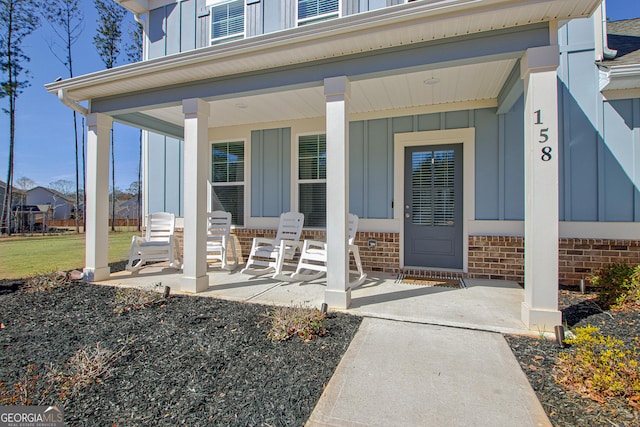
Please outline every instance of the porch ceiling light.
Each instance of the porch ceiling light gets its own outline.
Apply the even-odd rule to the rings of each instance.
[[[423,81],[423,83],[427,85],[432,86],[438,84],[440,81],[440,79],[433,77],[430,78]]]

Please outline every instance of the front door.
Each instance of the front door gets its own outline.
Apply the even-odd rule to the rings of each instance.
[[[419,267],[463,269],[463,252],[462,203],[463,197],[462,174],[462,144],[452,144],[448,145],[433,145],[410,147],[405,147],[404,224],[404,267]]]

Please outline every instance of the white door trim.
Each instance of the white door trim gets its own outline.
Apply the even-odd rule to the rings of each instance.
[[[394,220],[399,224],[403,224],[404,188],[404,151],[406,147],[426,145],[437,145],[462,143],[463,147],[463,271],[468,273],[468,241],[469,234],[468,223],[475,218],[475,128],[401,133],[395,133],[394,138]],[[400,225],[400,268],[404,268],[404,226]]]

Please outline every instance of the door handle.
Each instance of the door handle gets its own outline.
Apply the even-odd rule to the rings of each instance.
[[[405,212],[405,218],[410,218],[411,216],[411,214],[407,212],[406,214]]]

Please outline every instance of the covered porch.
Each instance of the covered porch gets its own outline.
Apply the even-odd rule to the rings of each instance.
[[[351,304],[347,312],[357,315],[387,319],[505,333],[531,333],[520,319],[520,307],[524,297],[524,289],[515,282],[479,279],[464,279],[464,287],[459,288],[402,283],[394,275],[369,275],[365,283],[351,292]],[[325,300],[326,280],[320,279],[306,283],[277,282],[267,277],[248,278],[237,270],[232,272],[222,271],[216,268],[210,268],[207,275],[209,283],[207,288],[197,295],[251,303],[280,306],[300,306],[321,308]],[[180,290],[182,274],[164,264],[144,268],[137,275],[125,271],[112,273],[109,279],[97,283],[103,285],[129,287],[162,292],[165,286],[171,287],[171,294],[192,294]]]
[[[380,10],[182,53],[51,84],[46,87],[73,108],[87,114],[88,138],[86,278],[95,282],[111,279],[106,256],[109,153],[109,128],[114,120],[183,141],[183,168],[179,177],[184,219],[184,264],[182,273],[171,273],[155,280],[177,280],[172,288],[191,293],[209,293],[224,290],[225,296],[255,300],[288,293],[308,293],[310,303],[326,302],[332,308],[366,311],[370,301],[402,316],[396,300],[419,311],[423,299],[455,301],[454,296],[490,288],[509,294],[510,287],[474,286],[460,292],[434,292],[410,288],[367,294],[374,289],[385,289],[388,278],[355,290],[349,289],[347,236],[348,214],[352,211],[350,126],[355,120],[402,119],[404,131],[393,121],[388,130],[391,145],[383,147],[378,162],[365,162],[361,174],[368,179],[360,186],[384,210],[361,214],[360,231],[398,234],[399,238],[398,270],[417,266],[408,256],[406,221],[412,213],[405,191],[405,152],[408,147],[442,144],[462,146],[459,216],[449,222],[459,229],[454,272],[469,273],[469,241],[474,234],[504,235],[504,214],[486,222],[476,212],[480,198],[478,179],[491,172],[483,160],[496,156],[477,143],[480,138],[492,140],[493,133],[479,135],[483,119],[489,114],[496,128],[504,124],[498,116],[509,112],[520,101],[523,109],[517,120],[523,131],[524,170],[519,171],[524,188],[524,291],[517,289],[519,319],[530,329],[550,329],[561,321],[557,303],[558,269],[558,103],[557,98],[558,20],[591,14],[599,1],[497,1],[474,3],[426,1],[405,4],[391,10]],[[312,131],[326,134],[326,203],[327,277],[322,285],[279,284],[230,274],[226,284],[211,283],[221,276],[208,274],[205,251],[208,179],[211,173],[211,146],[212,142],[242,140],[253,149],[253,131],[289,128],[289,139]],[[253,203],[261,181],[256,166],[244,174],[244,229],[276,228],[279,212],[298,209],[297,176],[281,192],[277,213],[264,214]],[[293,161],[277,164],[279,181],[298,174]],[[442,314],[473,312],[463,299],[456,310],[431,311]],[[361,156],[368,158],[374,147],[368,146],[366,132]],[[90,109],[84,109],[77,102],[89,100]],[[374,179],[380,166],[386,174]],[[497,294],[494,299],[497,305],[503,300]],[[439,301],[440,309],[451,305]]]

